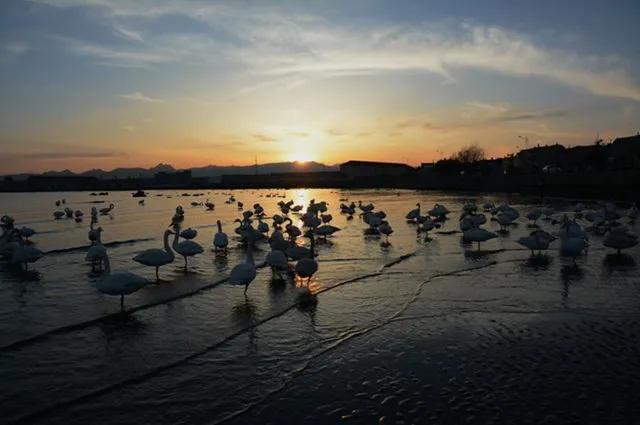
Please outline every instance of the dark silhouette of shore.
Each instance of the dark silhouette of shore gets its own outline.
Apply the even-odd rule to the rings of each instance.
[[[590,145],[567,148],[559,144],[533,147],[503,158],[491,159],[470,158],[464,155],[425,164],[415,168],[405,164],[363,161],[351,161],[341,164],[338,171],[310,171],[260,173],[257,168],[254,174],[225,174],[216,178],[194,177],[190,170],[156,172],[152,177],[103,179],[91,176],[71,175],[34,175],[21,180],[5,177],[0,183],[0,192],[58,191],[97,191],[165,189],[231,189],[254,188],[388,188],[426,190],[453,190],[477,192],[514,192],[547,196],[633,200],[638,198],[637,189],[640,185],[640,135],[617,139],[608,145],[600,141]]]

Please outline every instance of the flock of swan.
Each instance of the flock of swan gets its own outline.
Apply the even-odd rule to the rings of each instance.
[[[324,240],[342,230],[330,224],[333,217],[328,211],[328,202],[311,200],[307,206],[294,205],[294,201],[278,201],[279,212],[269,217],[258,202],[248,209],[232,195],[225,203],[237,205],[241,217],[234,219],[236,237],[247,252],[243,261],[233,267],[228,280],[232,284],[244,286],[244,293],[256,276],[256,265],[252,253],[257,243],[267,243],[270,248],[264,263],[271,268],[274,279],[283,280],[290,276],[308,284],[318,269],[316,240]],[[589,246],[589,233],[603,235],[603,245],[618,251],[638,245],[639,239],[623,221],[633,224],[640,213],[636,205],[623,211],[610,203],[605,203],[589,210],[581,203],[574,205],[572,213],[563,213],[558,219],[553,208],[547,207],[530,211],[525,217],[528,221],[529,235],[518,239],[517,243],[539,256],[558,238],[560,255],[572,257],[574,262]],[[92,208],[88,237],[91,244],[85,258],[92,268],[102,272],[96,284],[97,290],[107,295],[120,296],[120,305],[124,309],[124,297],[140,289],[149,283],[147,279],[132,272],[111,270],[108,252],[102,241],[102,227],[98,226],[99,216],[108,214],[116,207],[112,204],[105,209]],[[203,253],[205,248],[194,240],[198,234],[197,230],[183,227],[185,213],[183,207],[177,206],[168,228],[163,232],[163,247],[145,250],[134,256],[133,261],[155,269],[156,282],[160,281],[160,268],[174,262],[177,256],[183,257],[185,271],[189,268],[188,259]],[[464,243],[476,243],[479,251],[481,243],[497,237],[499,233],[507,233],[520,217],[518,210],[510,205],[487,203],[481,206],[470,200],[464,204],[459,219],[459,229]],[[13,218],[5,214],[0,220],[0,257],[26,270],[29,264],[37,261],[44,255],[30,240],[37,232],[27,227],[17,227]],[[384,237],[380,246],[390,246],[389,236],[394,232],[384,211],[377,210],[372,203],[365,204],[361,202],[340,203],[340,212],[350,221],[358,211],[366,226],[364,235]],[[425,212],[419,203],[404,216],[408,224],[416,226],[416,231],[425,235],[424,242],[430,241],[429,232],[442,226],[450,213],[446,206],[437,204]],[[212,248],[217,256],[226,256],[230,239],[223,229],[221,221],[217,220],[217,230],[213,237]],[[66,217],[82,222],[83,212],[66,209],[54,212],[54,219]],[[558,231],[553,234],[539,228],[539,219],[558,226]],[[500,229],[497,233],[481,227],[489,220],[499,223]],[[301,228],[295,225],[290,214],[296,214],[302,223]],[[207,210],[213,210],[216,206],[208,200],[203,204]],[[308,247],[298,242],[302,237],[309,239]],[[65,199],[56,202],[56,206],[65,205]]]

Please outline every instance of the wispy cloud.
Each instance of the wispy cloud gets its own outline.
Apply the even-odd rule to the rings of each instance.
[[[135,2],[100,0],[35,0],[59,7],[93,5],[105,12],[120,35],[139,42],[134,45],[121,46],[92,44],[75,40],[67,40],[69,47],[77,53],[95,57],[102,63],[120,66],[145,66],[171,62],[216,63],[222,60],[246,66],[252,72],[275,77],[295,76],[293,85],[302,84],[310,78],[401,72],[428,72],[440,75],[445,83],[455,81],[454,70],[459,69],[477,69],[513,76],[542,78],[598,95],[640,100],[640,85],[631,77],[629,66],[615,57],[585,56],[572,51],[561,50],[541,45],[524,34],[501,27],[469,23],[423,24],[369,23],[356,25],[325,21],[318,17],[283,13],[276,8],[184,0],[180,2],[139,1]],[[141,34],[121,26],[121,20],[146,20],[169,15],[183,16],[216,29],[207,34],[173,33],[146,37],[143,44]],[[269,84],[247,87],[247,92]]]
[[[31,49],[28,43],[21,41],[11,41],[0,44],[0,61],[6,62],[11,61],[22,55],[26,53]]]
[[[142,92],[137,91],[135,92],[127,93],[123,94],[119,94],[118,96],[125,99],[135,101],[153,103],[160,103],[164,102],[162,99],[150,97],[143,94]]]
[[[8,152],[0,154],[0,160],[55,160],[78,159],[86,159],[90,158],[95,159],[120,157],[124,155],[121,152],[109,151],[96,152],[92,151],[79,151],[75,152],[71,151],[67,152],[39,151],[37,152]]]

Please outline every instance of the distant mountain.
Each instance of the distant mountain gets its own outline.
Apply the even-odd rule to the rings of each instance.
[[[152,178],[157,172],[175,172],[176,170],[170,165],[161,163],[154,167],[147,169],[138,167],[130,168],[117,168],[110,171],[107,171],[99,169],[94,169],[83,172],[79,175],[94,177],[101,179],[116,179],[139,178]]]
[[[217,166],[213,165],[201,167],[191,168],[193,177],[217,177],[222,175],[235,174],[253,174],[257,172],[259,174],[282,173],[311,172],[316,172],[337,171],[338,166],[331,166],[311,161],[302,163],[298,162],[285,162],[261,164],[257,165],[257,170],[255,165],[245,166]]]
[[[55,171],[48,171],[40,174],[46,176],[83,176],[94,177],[106,180],[117,179],[140,178],[152,178],[157,172],[174,172],[179,171],[170,165],[161,163],[148,169],[138,167],[130,168],[118,168],[108,171],[100,169],[93,169],[85,171],[81,173],[75,173],[69,170]],[[338,167],[310,161],[311,162],[285,162],[260,164],[256,167],[259,174],[280,173],[311,172],[337,171]],[[257,171],[255,165],[243,166],[223,166],[209,165],[209,166],[190,168],[192,172],[193,177],[202,177],[215,178],[227,174],[253,174]],[[23,180],[34,174],[30,173],[11,175],[14,180]]]

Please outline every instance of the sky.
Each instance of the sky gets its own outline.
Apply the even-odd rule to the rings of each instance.
[[[491,158],[512,153],[527,146],[560,142],[565,145],[590,144],[598,137],[606,140],[640,131],[640,3],[636,1],[499,1],[495,0],[391,1],[369,0],[312,1],[98,0],[1,0],[0,9],[0,174],[52,170],[152,166],[161,162],[181,168],[208,165],[241,165],[292,160],[313,160],[333,165],[351,159],[404,162],[414,165],[447,157],[468,144],[478,144]]]

